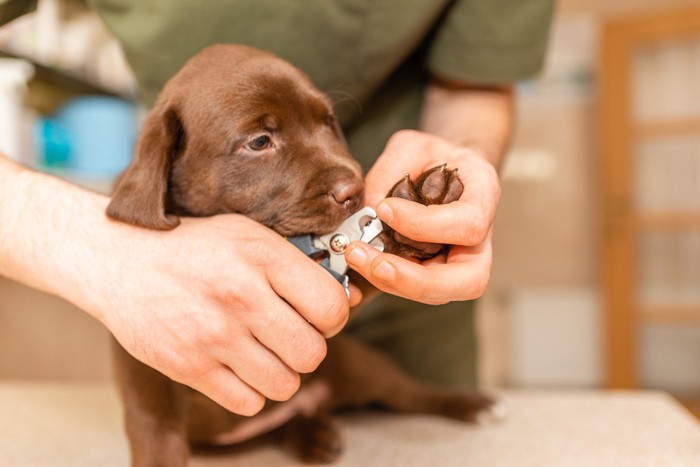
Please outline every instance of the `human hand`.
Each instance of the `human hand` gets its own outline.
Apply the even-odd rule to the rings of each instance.
[[[265,399],[286,400],[296,392],[300,383],[299,373],[313,372],[326,355],[325,337],[333,336],[342,328],[348,318],[348,301],[341,286],[324,270],[276,233],[243,216],[233,214],[206,218],[182,218],[180,226],[169,232],[154,231],[110,221],[98,244],[91,247],[96,256],[85,276],[89,282],[90,297],[75,300],[103,321],[123,347],[137,359],[179,382],[198,390],[229,410],[242,415],[253,415],[263,407]]]
[[[336,334],[348,319],[348,301],[342,287],[328,273],[282,237],[246,217],[234,214],[203,218],[182,218],[180,226],[170,231],[155,231],[109,220],[104,214],[110,199],[46,175],[26,170],[0,156],[0,274],[68,300],[103,323],[132,356],[179,382],[191,386],[233,412],[249,416],[262,408],[265,397],[279,400],[289,398],[299,387],[299,373],[313,371],[326,355],[325,338]],[[359,300],[357,293],[351,296],[350,305]]]
[[[384,151],[366,177],[366,205],[375,206],[380,219],[401,234],[413,240],[453,245],[446,254],[418,263],[394,255],[382,253],[368,245],[358,242],[351,243],[346,253],[348,264],[380,290],[423,303],[436,304],[477,298],[484,293],[489,280],[492,261],[491,229],[500,193],[500,183],[495,169],[477,150],[456,145],[430,134],[409,130],[398,132],[390,139]],[[391,187],[408,172],[413,179],[422,172],[443,163],[458,170],[464,189],[460,199],[449,204],[426,206],[398,198],[384,198]]]

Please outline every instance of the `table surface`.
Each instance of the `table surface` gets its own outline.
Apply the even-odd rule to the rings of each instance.
[[[346,450],[338,466],[439,466],[520,467],[611,466],[700,467],[700,423],[669,396],[662,392],[562,391],[502,391],[501,395],[510,407],[506,421],[487,426],[466,425],[455,421],[426,416],[361,413],[341,417],[341,425],[346,441]],[[113,388],[106,384],[85,384],[0,382],[0,465],[9,467],[70,466],[128,466],[128,449],[121,427],[121,409]],[[262,446],[235,455],[195,457],[191,463],[195,467],[218,466],[275,466],[298,465],[287,453],[273,446]]]

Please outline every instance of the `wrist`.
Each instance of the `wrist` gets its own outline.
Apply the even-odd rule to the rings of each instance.
[[[448,86],[435,80],[427,88],[421,116],[421,128],[429,133],[442,137],[455,144],[478,151],[498,171],[501,167],[503,159],[512,138],[514,122],[514,94],[512,86],[491,87],[477,86],[466,83]]]

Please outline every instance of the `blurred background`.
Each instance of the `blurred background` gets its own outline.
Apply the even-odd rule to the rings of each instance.
[[[495,262],[490,289],[479,305],[480,361],[481,382],[488,387],[545,388],[647,388],[667,390],[700,414],[700,44],[700,0],[560,0],[545,70],[537,79],[519,84],[518,131],[503,176],[503,196],[495,227]],[[134,104],[134,82],[118,46],[81,0],[40,0],[38,12],[0,28],[0,149],[18,160],[106,193],[112,179],[128,162],[141,111]],[[67,303],[0,278],[0,379],[109,380],[109,335],[99,324]],[[105,158],[83,157],[81,153],[103,154]]]

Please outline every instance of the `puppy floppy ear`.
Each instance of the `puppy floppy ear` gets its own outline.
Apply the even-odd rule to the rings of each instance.
[[[119,178],[107,209],[107,215],[114,219],[148,228],[160,230],[171,230],[179,224],[179,217],[165,214],[165,204],[172,161],[182,137],[182,126],[176,112],[171,105],[158,105],[148,114],[137,143],[134,160],[127,169]]]

